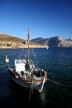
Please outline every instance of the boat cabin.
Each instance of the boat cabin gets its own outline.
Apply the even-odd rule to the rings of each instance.
[[[21,74],[21,71],[25,71],[26,60],[20,59],[19,60],[15,59],[15,71],[20,74]]]

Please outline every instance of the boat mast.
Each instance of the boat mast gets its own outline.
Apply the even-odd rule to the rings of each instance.
[[[29,46],[30,42],[29,37],[30,36],[29,33],[29,27],[28,30],[28,65],[29,63]]]

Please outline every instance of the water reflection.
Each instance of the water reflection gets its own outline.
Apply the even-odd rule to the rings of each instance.
[[[40,99],[40,94],[38,92],[35,92],[35,91],[31,92],[31,89],[27,89],[27,88],[25,88],[18,85],[11,80],[10,80],[10,89],[11,89],[11,94],[10,94],[12,98],[14,98],[15,102],[16,105],[18,105],[18,108],[20,104],[21,106],[27,106],[27,107],[31,107],[34,108],[34,105],[36,107],[36,106],[38,107],[38,106],[41,107],[41,104],[42,103]],[[17,102],[18,104],[16,104]],[[30,92],[31,92],[31,95]],[[37,106],[37,105],[39,105]]]

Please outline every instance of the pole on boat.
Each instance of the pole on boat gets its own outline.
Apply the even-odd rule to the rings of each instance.
[[[29,46],[30,42],[29,37],[29,27],[28,29],[28,62],[27,62],[29,65]]]

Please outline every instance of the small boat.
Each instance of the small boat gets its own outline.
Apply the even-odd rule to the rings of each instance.
[[[46,49],[50,48],[48,47],[48,45]]]
[[[8,63],[9,63],[9,59],[6,55],[5,61],[6,65],[7,63],[8,71],[12,80],[16,83],[24,87],[29,88],[36,91],[41,92],[43,88],[45,83],[47,80],[47,72],[42,69],[36,67],[33,61],[29,59],[29,51],[30,47],[29,46],[30,44],[29,35],[30,37],[29,32],[29,27],[28,30],[28,59],[26,59],[28,60],[24,59],[19,58],[21,59],[15,59],[14,64],[14,68],[11,68]]]
[[[48,42],[47,43],[46,41],[45,46],[48,51],[49,45],[48,47]]]

